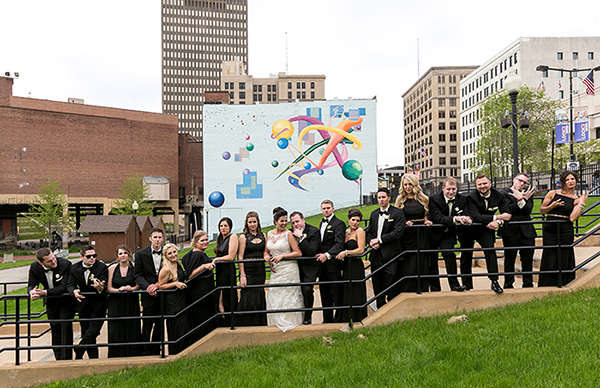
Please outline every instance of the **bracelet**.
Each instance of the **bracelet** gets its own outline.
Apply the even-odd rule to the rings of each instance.
[[[585,207],[585,205],[581,203],[579,203],[578,206],[582,209],[586,208]]]
[[[240,274],[240,277],[246,277],[246,274]]]

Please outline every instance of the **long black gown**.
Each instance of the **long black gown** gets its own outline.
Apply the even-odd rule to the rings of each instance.
[[[174,315],[180,313],[177,317],[166,319],[167,332],[169,341],[175,341],[190,331],[189,316],[187,312],[182,312],[187,306],[187,288],[181,289],[175,288],[166,292],[165,293],[165,313],[168,315]],[[190,343],[189,339],[178,343],[169,345],[169,354],[172,355],[183,351]],[[178,282],[185,282],[185,274],[178,262],[177,264]]]
[[[560,206],[551,210],[546,219],[549,220],[556,220],[563,221],[557,225],[557,223],[543,223],[543,245],[558,245],[557,227],[560,229],[560,242],[564,245],[571,245],[574,241],[574,233],[573,224],[569,218],[574,208],[574,199],[560,194],[556,193],[552,201],[559,199],[564,202],[564,206]],[[540,271],[554,270],[558,270],[558,248],[547,248],[543,250]],[[572,270],[575,266],[574,250],[572,247],[560,248],[561,260],[561,270]],[[538,284],[538,286],[558,286],[558,274],[540,274]],[[575,272],[570,273],[562,273],[562,285],[565,285],[575,279]]]
[[[247,285],[264,285],[266,280],[264,254],[265,246],[265,237],[263,233],[256,235],[245,233],[246,242],[244,252],[244,269],[246,276]],[[242,288],[240,300],[237,311],[249,311],[266,310],[265,288]],[[267,317],[266,313],[258,313],[256,314],[244,314],[240,316],[240,325],[245,326],[267,326]],[[254,243],[254,239],[259,239],[260,243]]]
[[[417,275],[419,273],[422,275],[428,275],[428,270],[429,254],[422,253],[418,256],[416,252],[414,253],[407,253],[402,256],[403,258],[399,261],[397,277],[399,279],[405,276]],[[420,228],[406,227],[403,235],[401,239],[403,250],[417,250],[417,228],[419,230],[420,249],[428,249],[428,233],[426,229]],[[412,221],[414,225],[424,225],[425,209],[415,198],[405,200],[403,211],[405,215],[406,221]],[[399,292],[417,292],[417,278],[404,280],[399,284]],[[427,278],[421,278],[421,291],[427,291],[429,286]]]
[[[345,257],[344,262],[343,280],[349,280],[351,274],[353,279],[351,290],[351,299],[350,296],[350,284],[344,284],[343,301],[343,306],[349,306],[351,300],[353,305],[352,314],[352,321],[357,322],[361,321],[368,316],[367,307],[353,307],[360,306],[366,303],[366,291],[364,265],[362,258],[356,257]],[[345,242],[345,250],[353,250],[358,248],[357,240],[351,239]],[[342,312],[342,322],[350,322],[350,310],[345,308]],[[352,267],[350,270],[350,263]]]
[[[139,294],[135,293],[123,292],[116,293],[110,293],[108,300],[108,317],[136,317],[130,320],[108,321],[108,343],[142,342],[141,331]],[[119,265],[117,264],[112,276],[112,286],[117,289],[128,285],[134,287],[136,286],[133,274],[133,265],[129,265],[126,276],[122,278]],[[141,354],[141,350],[140,346],[109,346],[108,357],[122,357],[137,356]]]
[[[197,328],[215,315],[215,310],[214,295],[208,295],[215,289],[214,276],[212,270],[205,270],[199,273],[192,279],[189,278],[192,272],[201,265],[209,263],[212,261],[204,252],[191,250],[183,256],[182,261],[187,281],[187,301],[188,305],[192,306],[189,311],[190,325],[191,329]],[[214,329],[216,325],[215,319],[196,330],[192,337],[192,342],[196,342]]]
[[[236,311],[238,302],[237,295],[237,290],[234,289],[232,293],[230,286],[236,286],[235,268],[235,264],[228,261],[216,261],[216,283],[217,287],[227,287],[222,290],[222,295],[224,310],[226,313],[232,311],[231,300],[233,296],[233,310]],[[228,255],[229,243],[231,235],[228,235],[222,242],[218,248],[216,254],[216,258]],[[226,315],[221,319],[219,321],[221,326],[230,327],[231,320],[230,315]],[[217,308],[218,312],[218,300],[219,294],[218,292],[216,298]]]

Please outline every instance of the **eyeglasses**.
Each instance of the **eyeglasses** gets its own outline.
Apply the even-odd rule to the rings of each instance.
[[[515,179],[524,184],[528,184],[528,181],[527,180],[519,179],[521,178],[517,178]]]
[[[89,259],[91,258],[95,258],[99,255],[95,254],[88,254],[90,255],[85,255],[84,257]]]

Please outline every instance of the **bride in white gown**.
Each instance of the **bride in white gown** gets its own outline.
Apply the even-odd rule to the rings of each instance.
[[[271,257],[272,270],[269,284],[299,283],[300,279],[297,261],[282,260],[302,256],[296,239],[290,231],[286,229],[287,223],[287,212],[283,209],[278,207],[273,210],[276,229],[268,232],[266,249]],[[276,287],[268,288],[267,301],[267,310],[293,309],[299,309],[304,307],[300,286],[292,286],[290,287]],[[267,321],[269,326],[276,326],[285,332],[294,328],[302,323],[303,313],[299,312],[271,313],[267,314]]]

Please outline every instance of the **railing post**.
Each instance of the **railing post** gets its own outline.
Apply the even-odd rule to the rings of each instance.
[[[417,278],[417,294],[421,294],[421,282],[420,263],[420,229],[422,228],[417,227]]]
[[[31,323],[28,322],[27,327],[27,334],[28,332],[27,339],[27,344],[28,348],[27,352],[27,361],[31,361],[31,349],[29,349],[30,346],[31,348]],[[27,297],[27,320],[30,321],[31,319],[31,299]]]
[[[235,269],[235,265],[234,261],[231,261],[230,264],[230,314],[231,312],[230,319],[230,330],[234,330],[235,329],[234,320],[234,312],[235,308],[234,303],[234,291],[236,292],[238,291],[233,289],[234,286],[236,277]]]
[[[349,290],[348,294],[349,304],[349,325],[350,329],[353,329],[353,301],[352,297],[353,287],[352,288],[353,273],[352,268],[354,259],[351,257],[347,260],[349,260],[349,264],[348,268],[349,274]]]
[[[15,364],[16,366],[20,365],[20,298],[17,296],[15,300]]]
[[[558,288],[562,288],[562,266],[561,249],[562,251],[561,244],[561,240],[560,227],[562,222],[558,222],[556,223],[557,227],[557,237],[558,247],[557,260],[558,270]]]
[[[165,358],[166,357],[165,348],[165,319],[164,315],[165,315],[164,292],[159,292],[160,297],[161,311],[160,326],[161,354],[161,358]]]

